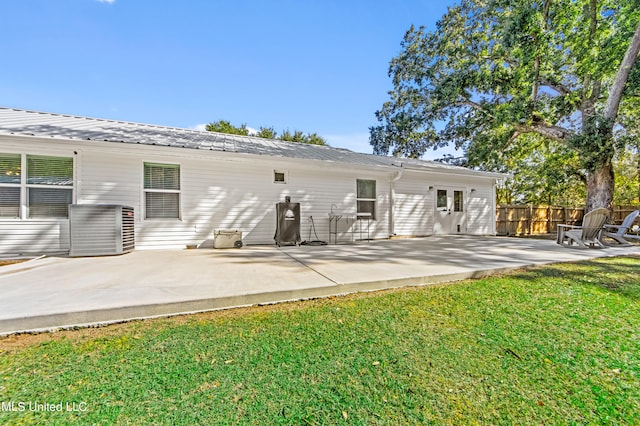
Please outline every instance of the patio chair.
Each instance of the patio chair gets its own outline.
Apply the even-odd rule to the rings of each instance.
[[[584,215],[583,219],[582,226],[562,225],[558,225],[558,233],[557,244],[564,245],[566,241],[570,247],[575,242],[581,248],[593,247],[606,248],[601,240],[603,226],[609,216],[609,210],[605,208],[599,208],[591,211]]]
[[[603,231],[602,236],[610,238],[622,245],[630,245],[626,238],[639,239],[640,237],[636,235],[626,235],[628,231],[631,227],[633,223],[640,214],[640,210],[636,210],[626,216],[622,224],[620,225],[605,224]]]

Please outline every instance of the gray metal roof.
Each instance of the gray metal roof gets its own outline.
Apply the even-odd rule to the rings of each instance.
[[[305,159],[367,166],[408,167],[419,169],[451,170],[463,174],[484,174],[484,173],[431,161],[404,159],[360,153],[340,148],[253,137],[129,122],[33,111],[6,107],[0,107],[0,134],[26,136],[49,137],[58,139],[100,141],[175,147],[276,157]],[[497,178],[503,175],[488,174]]]

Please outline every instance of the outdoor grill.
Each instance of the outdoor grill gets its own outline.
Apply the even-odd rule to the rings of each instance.
[[[292,203],[289,196],[286,196],[284,202],[280,202],[276,204],[276,230],[274,238],[276,245],[299,245],[301,241],[300,232],[300,203]]]

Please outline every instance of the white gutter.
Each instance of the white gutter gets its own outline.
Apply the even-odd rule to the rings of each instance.
[[[512,175],[503,173],[481,171],[469,169],[462,167],[457,166],[445,167],[414,166],[408,166],[402,165],[403,169],[407,170],[418,171],[433,173],[448,174],[453,173],[471,176],[488,177],[499,179],[505,179],[513,176]]]

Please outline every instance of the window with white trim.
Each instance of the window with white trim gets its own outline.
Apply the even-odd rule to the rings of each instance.
[[[369,180],[357,179],[357,189],[356,198],[357,206],[356,217],[362,219],[376,219],[376,180]]]
[[[68,207],[73,201],[73,158],[67,157],[57,157],[33,155],[26,155],[27,171],[26,182],[29,218],[47,218],[51,217],[62,218],[68,218]]]
[[[170,164],[144,163],[144,182],[145,204],[145,218],[149,219],[168,218],[180,219],[180,165]]]
[[[73,203],[74,178],[73,173],[73,158],[36,155],[10,154],[0,153],[0,217],[9,218],[21,218],[21,209],[24,205],[27,218],[68,218],[68,205]]]

